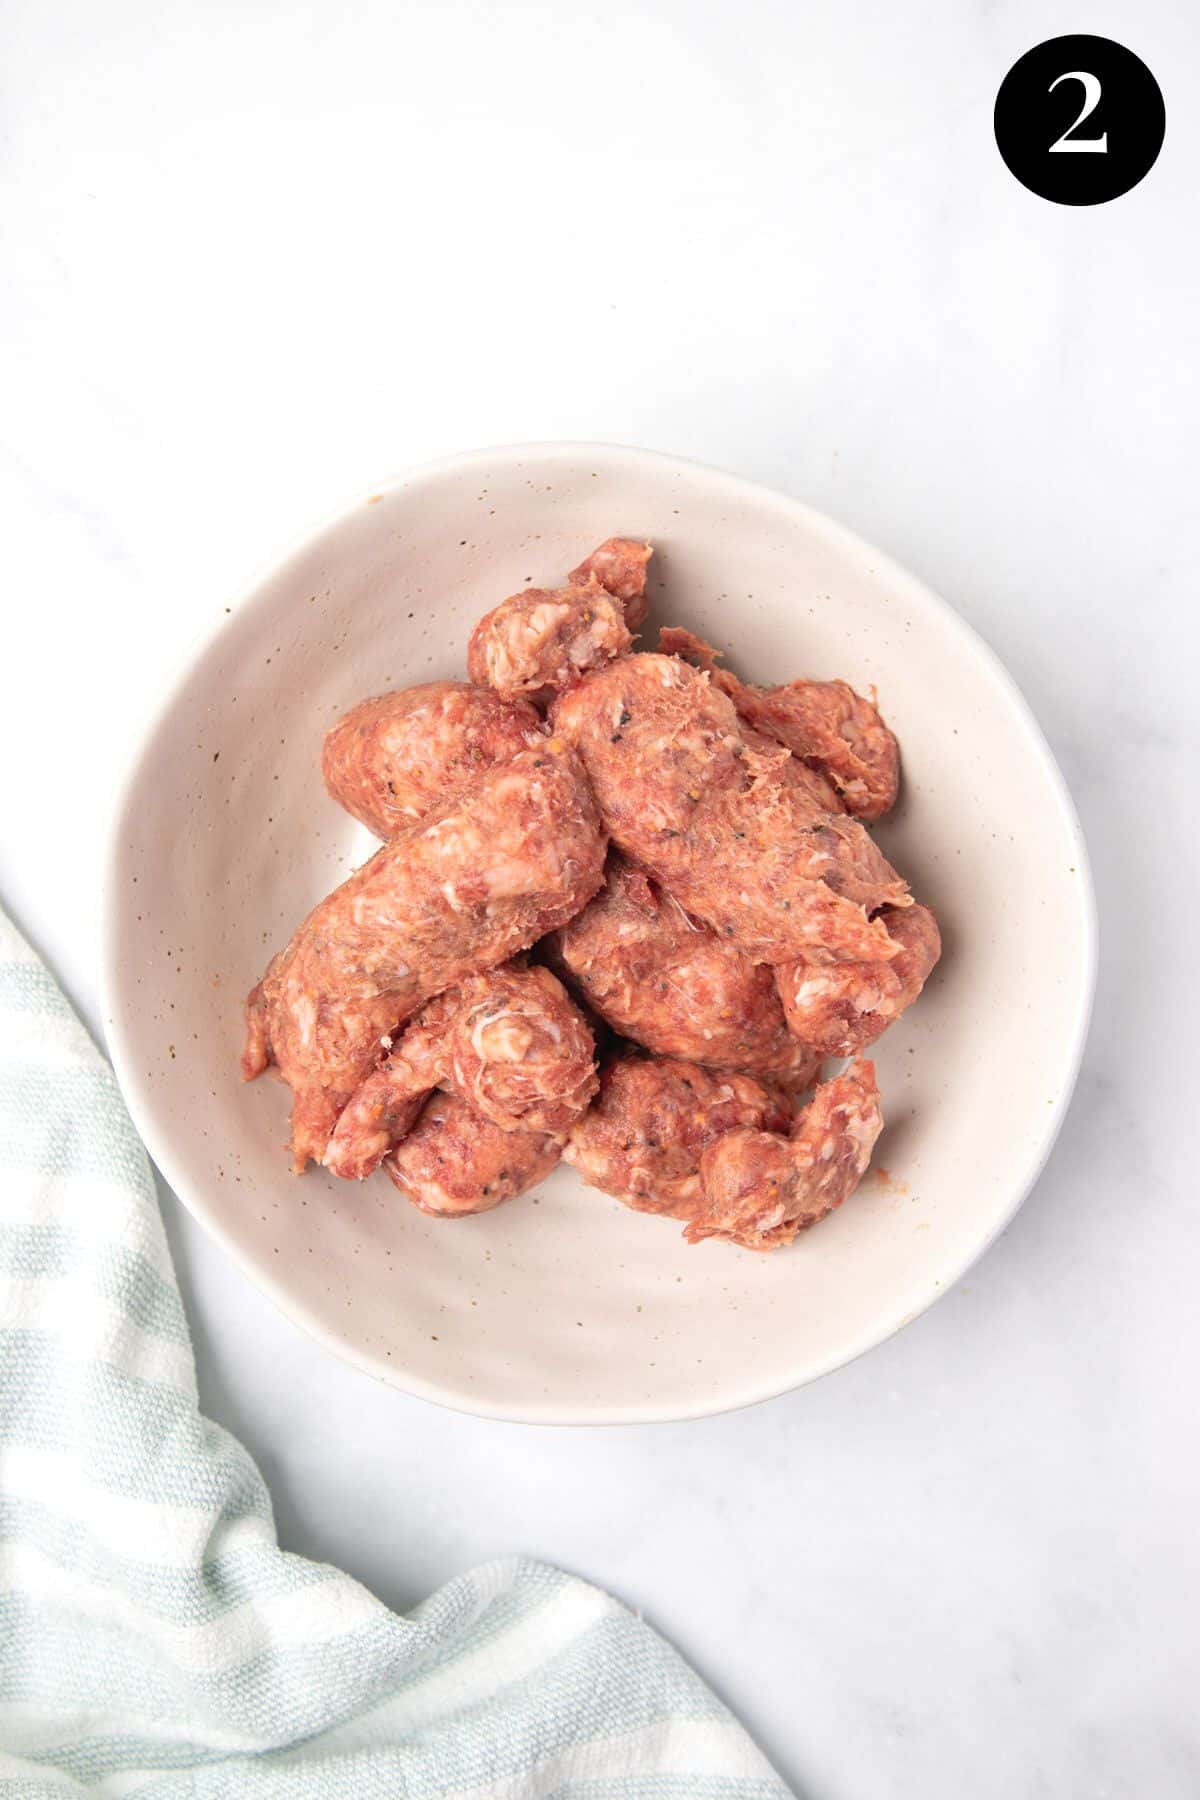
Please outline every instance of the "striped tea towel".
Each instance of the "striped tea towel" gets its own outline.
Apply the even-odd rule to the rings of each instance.
[[[357,1800],[457,1796],[480,1800],[664,1800],[777,1797],[788,1793],[725,1709],[653,1630],[595,1587],[529,1560],[491,1564],[453,1581],[407,1617],[397,1617],[346,1574],[280,1550],[265,1485],[247,1452],[199,1412],[190,1342],[146,1159],[110,1071],[40,961],[0,913],[0,1795],[60,1799],[69,1794]]]

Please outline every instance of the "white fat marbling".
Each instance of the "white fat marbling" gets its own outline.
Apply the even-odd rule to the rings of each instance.
[[[1196,664],[1196,521],[1200,255],[1196,232],[1198,35],[1184,0],[1092,5],[1085,28],[1121,37],[1151,62],[1167,94],[1168,137],[1159,165],[1139,190],[1103,209],[1055,209],[1015,185],[990,138],[993,92],[1015,57],[1061,24],[1030,0],[839,1],[615,0],[603,7],[251,0],[250,5],[11,0],[5,36],[6,138],[0,173],[0,513],[4,518],[0,892],[95,1020],[98,864],[117,766],[189,642],[218,622],[245,575],[318,515],[392,468],[476,443],[570,436],[651,444],[733,467],[801,494],[889,549],[953,601],[999,651],[1033,703],[1072,785],[1092,847],[1104,938],[1096,1020],[1078,1096],[1050,1166],[1018,1220],[962,1287],[893,1342],[818,1386],[742,1415],[686,1427],[561,1432],[478,1423],[402,1399],[342,1367],[280,1319],[166,1197],[210,1411],[245,1437],[270,1479],[286,1544],[343,1563],[400,1606],[481,1556],[524,1549],[577,1568],[642,1606],[732,1702],[803,1795],[938,1800],[1090,1795],[1189,1800],[1200,1790],[1196,1623],[1200,1226],[1194,1144]]]

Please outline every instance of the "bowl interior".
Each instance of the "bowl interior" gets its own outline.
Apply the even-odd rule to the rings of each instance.
[[[647,453],[555,446],[466,456],[399,480],[338,518],[266,578],[195,661],[149,733],[118,815],[110,873],[106,1013],[117,1070],[151,1152],[182,1199],[289,1313],[355,1362],[405,1389],[476,1411],[529,1420],[676,1418],[760,1399],[837,1365],[886,1335],[936,1298],[1007,1221],[1044,1159],[1074,1079],[1092,981],[1091,900],[1082,842],[1059,776],[1013,685],[966,627],[917,583],[848,534],[791,500],[706,469]],[[374,842],[326,798],[317,766],[323,733],[344,707],[382,689],[463,673],[466,638],[479,613],[524,584],[553,584],[600,538],[617,531],[653,539],[655,600],[646,645],[660,622],[683,622],[724,647],[739,674],[766,682],[804,673],[875,687],[904,753],[904,796],[879,839],[941,921],[946,953],[922,1000],[876,1047],[887,1125],[873,1172],[851,1204],[776,1256],[683,1243],[678,1225],[633,1214],[561,1168],[539,1191],[480,1218],[435,1222],[401,1199],[382,1174],[356,1187],[317,1172],[291,1177],[284,1151],[288,1091],[270,1079],[244,1086],[238,1075],[242,996],[314,902],[368,854]]]

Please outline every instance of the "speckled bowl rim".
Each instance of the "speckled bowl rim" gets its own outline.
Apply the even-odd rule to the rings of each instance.
[[[482,447],[410,466],[365,488],[291,540],[280,553],[263,561],[215,626],[198,634],[166,692],[142,725],[114,799],[102,878],[101,1002],[107,1049],[130,1114],[156,1166],[180,1201],[244,1274],[288,1319],[343,1360],[390,1387],[465,1414],[527,1424],[626,1424],[678,1422],[718,1415],[762,1403],[842,1368],[886,1341],[949,1292],[1000,1237],[1037,1183],[1062,1128],[1077,1081],[1092,1014],[1098,965],[1098,919],[1093,878],[1085,838],[1064,777],[1026,699],[996,654],[947,602],[885,553],[820,511],[777,489],[691,458],[612,442],[537,441]],[[127,902],[121,874],[123,827],[146,751],[180,700],[197,664],[228,628],[232,617],[254,603],[264,585],[372,499],[417,480],[535,458],[577,466],[599,456],[699,472],[762,504],[771,504],[845,553],[866,559],[906,594],[909,604],[933,617],[1003,695],[1049,781],[1077,862],[1084,977],[1061,1087],[1062,1104],[1050,1109],[1009,1201],[986,1234],[946,1272],[924,1305],[865,1334],[856,1347],[809,1360],[792,1375],[745,1381],[737,1391],[666,1410],[651,1401],[614,1408],[602,1403],[567,1414],[532,1403],[523,1410],[471,1400],[458,1386],[430,1381],[403,1370],[383,1370],[348,1339],[329,1329],[292,1296],[286,1283],[268,1277],[209,1210],[154,1121],[117,999],[119,918]]]

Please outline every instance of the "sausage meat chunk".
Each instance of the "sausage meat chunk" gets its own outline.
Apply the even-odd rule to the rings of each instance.
[[[653,553],[651,544],[623,537],[612,537],[605,541],[568,575],[568,582],[574,586],[587,586],[592,580],[596,581],[623,604],[626,625],[634,634],[644,622],[648,609],[646,594],[647,566]]]
[[[881,914],[881,919],[898,950],[891,961],[866,964],[831,963],[818,959],[801,959],[778,967],[774,972],[789,1027],[798,1040],[826,1056],[852,1056],[874,1042],[918,997],[941,952],[941,940],[936,920],[930,908],[917,904],[903,910]]]
[[[326,736],[321,763],[329,795],[383,841],[395,836],[465,790],[484,771],[539,743],[542,733],[540,717],[528,703],[504,701],[492,688],[455,681],[441,681],[390,692],[361,702],[340,718]]]
[[[755,1131],[785,1126],[789,1115],[783,1098],[749,1077],[717,1073],[690,1062],[674,1059],[618,1057],[601,1071],[599,1097],[571,1130],[563,1155],[587,1183],[609,1193],[633,1209],[691,1221],[704,1206],[700,1169],[703,1150],[723,1133],[739,1128]]]
[[[550,940],[550,952],[592,1008],[617,1032],[659,1055],[772,1078],[792,1088],[812,1085],[821,1059],[789,1032],[772,970],[741,955],[731,943],[691,917],[664,889],[615,851],[609,857],[605,886],[592,902]]]
[[[797,758],[778,742],[739,720],[743,742],[760,760],[760,766],[768,767],[771,773],[782,785],[796,788],[820,810],[837,813],[847,811],[836,788],[820,771]]]
[[[861,825],[849,816],[818,811],[806,795],[782,782],[770,769],[754,774],[745,788],[715,793],[696,818],[680,876],[665,862],[662,877],[682,904],[739,945],[754,960],[775,964],[816,950],[831,960],[886,961],[896,955],[896,945],[875,915],[881,907],[903,908],[909,904],[908,888]]]
[[[324,1156],[324,1165],[341,1178],[361,1179],[372,1172],[392,1147],[406,1136],[430,1090],[440,1085],[467,1102],[476,1114],[506,1132],[562,1133],[581,1114],[597,1089],[592,1033],[561,983],[547,968],[511,965],[470,978],[427,1003],[379,1068],[370,1073],[343,1109]]]
[[[424,1107],[413,1129],[388,1156],[382,1166],[397,1188],[422,1211],[440,1217],[459,1217],[488,1211],[539,1184],[561,1159],[562,1136],[528,1130],[504,1131],[476,1113],[457,1095],[435,1093]]]
[[[820,809],[836,812],[847,810],[836,787],[819,769],[800,759],[775,737],[757,729],[739,712],[738,717],[741,738],[745,745],[771,764],[773,772],[783,784],[801,789]],[[660,631],[660,646],[663,653],[679,656],[714,677],[715,685],[720,688],[719,652],[685,628],[665,627]]]
[[[690,1243],[714,1236],[756,1250],[772,1250],[791,1242],[798,1231],[812,1226],[852,1195],[866,1170],[883,1122],[873,1064],[858,1060],[841,1075],[821,1085],[807,1107],[797,1114],[788,1138],[748,1127],[724,1133],[705,1148],[701,1158],[702,1204],[692,1216],[684,1233]]]
[[[846,810],[867,821],[880,817],[892,807],[897,796],[900,766],[898,742],[873,704],[842,680],[823,682],[799,679],[770,689],[745,684],[730,672],[717,667],[719,652],[683,628],[666,628],[659,637],[663,649],[690,659],[712,673],[713,683],[731,698],[739,715],[750,728],[782,744],[798,759],[815,767],[838,791]]]
[[[618,847],[649,870],[689,912],[735,943],[752,961],[776,964],[822,951],[833,960],[890,961],[897,947],[872,914],[882,907],[908,905],[907,887],[857,820],[819,808],[807,793],[779,778],[775,763],[744,744],[732,702],[702,673],[676,657],[639,653],[598,672],[556,701],[551,721],[558,736],[578,749],[588,771],[607,830]]]
[[[552,730],[580,750],[608,828],[619,847],[654,871],[665,860],[679,860],[698,807],[710,791],[743,782],[742,760],[746,754],[733,704],[702,675],[676,658],[637,653],[597,673],[556,701],[551,717]]]
[[[425,1000],[476,973],[507,961],[574,915],[597,892],[603,877],[605,841],[589,784],[577,757],[548,747],[525,751],[481,776],[464,794],[385,846],[313,911],[247,1002],[246,1074],[256,1073],[265,1055],[273,1059],[293,1091],[292,1145],[296,1170],[322,1157],[340,1112],[378,1060],[380,1046]]]
[[[632,642],[622,603],[594,579],[586,585],[553,590],[530,588],[507,598],[477,623],[468,644],[468,671],[474,683],[489,685],[505,699],[544,699],[578,682],[583,675],[627,654]]]
[[[773,689],[750,688],[725,671],[715,678],[734,701],[743,720],[785,746],[797,758],[811,763],[835,786],[847,811],[864,820],[876,820],[892,808],[898,794],[900,766],[897,741],[873,704],[842,680],[821,682],[798,680]]]

